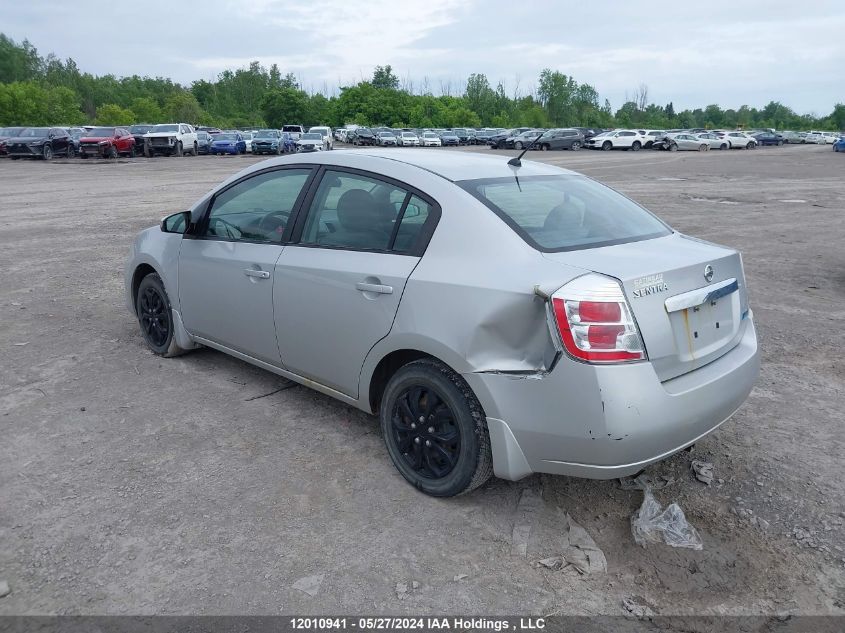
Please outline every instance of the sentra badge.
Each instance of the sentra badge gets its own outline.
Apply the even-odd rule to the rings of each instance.
[[[667,291],[668,287],[663,278],[663,274],[661,273],[640,278],[634,280],[633,285],[633,297],[638,298]]]

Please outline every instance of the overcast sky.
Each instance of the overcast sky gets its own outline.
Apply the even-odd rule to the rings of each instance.
[[[167,76],[185,85],[196,79],[213,79],[222,69],[242,67],[254,59],[300,76],[305,90],[335,92],[338,87],[370,76],[375,65],[391,64],[402,80],[412,79],[417,91],[425,78],[435,94],[451,82],[452,94],[460,90],[471,72],[485,73],[493,85],[502,80],[509,94],[532,92],[541,69],[551,67],[592,85],[617,109],[642,83],[648,86],[649,100],[662,104],[673,100],[676,110],[716,103],[724,107],[759,106],[776,99],[802,113],[828,114],[835,103],[845,101],[842,73],[845,68],[845,0],[710,0],[703,2],[648,0],[281,0],[109,0],[27,0],[0,4],[0,30],[17,41],[28,38],[43,56],[52,51],[61,58],[72,57],[82,70],[98,74]]]

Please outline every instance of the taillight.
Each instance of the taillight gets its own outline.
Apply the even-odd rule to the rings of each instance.
[[[572,357],[592,363],[615,363],[647,359],[641,336],[627,301],[618,282],[611,278],[592,273],[577,278],[556,291],[550,298],[555,324],[563,347]]]

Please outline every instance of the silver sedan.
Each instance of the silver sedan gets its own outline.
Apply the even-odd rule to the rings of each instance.
[[[473,490],[493,475],[514,481],[535,472],[608,479],[631,474],[696,442],[731,417],[746,399],[759,373],[759,356],[740,255],[734,250],[682,235],[627,198],[584,176],[545,164],[472,154],[410,150],[401,153],[375,149],[351,152],[323,152],[270,159],[247,168],[213,189],[193,206],[140,233],[132,245],[125,272],[126,300],[151,351],[170,357],[204,345],[219,350],[378,416],[390,459],[408,482],[429,495],[449,496]]]

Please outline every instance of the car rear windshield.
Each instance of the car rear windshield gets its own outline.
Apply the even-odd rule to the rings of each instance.
[[[664,223],[628,198],[597,182],[579,175],[555,175],[551,176],[525,176],[517,180],[510,177],[461,181],[456,183],[491,209],[531,246],[543,252],[552,252],[585,249],[661,237],[672,232]]]

